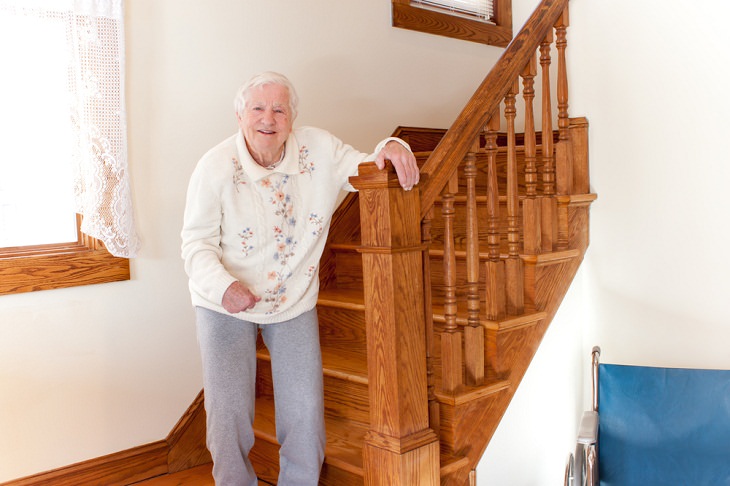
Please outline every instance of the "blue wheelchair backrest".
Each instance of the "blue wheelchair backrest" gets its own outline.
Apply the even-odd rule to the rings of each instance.
[[[606,486],[730,486],[730,371],[643,367],[606,364],[599,364],[599,470],[600,484]]]

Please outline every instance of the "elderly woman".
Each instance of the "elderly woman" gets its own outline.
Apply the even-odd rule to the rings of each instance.
[[[403,189],[410,190],[420,179],[414,155],[403,141],[391,137],[379,143],[372,156],[355,150],[324,130],[310,127],[293,128],[299,98],[289,80],[280,74],[268,72],[253,77],[238,91],[234,105],[240,131],[205,153],[190,179],[182,235],[182,251],[195,313],[203,366],[208,447],[214,460],[213,474],[217,485],[257,485],[257,479],[247,455],[254,443],[253,429],[257,335],[260,330],[271,357],[276,413],[277,438],[281,446],[279,485],[317,485],[323,459],[325,442],[322,371],[316,310],[318,291],[318,265],[340,190],[355,190],[347,183],[362,161],[373,160],[382,170],[386,159],[392,161]]]

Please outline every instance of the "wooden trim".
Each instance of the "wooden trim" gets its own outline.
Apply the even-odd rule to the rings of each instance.
[[[166,439],[41,473],[1,483],[0,486],[38,486],[52,484],[59,486],[75,486],[81,484],[102,484],[106,486],[127,485],[162,475],[174,473],[213,462],[205,444],[205,423],[204,392],[201,391],[177,423]]]
[[[100,241],[78,231],[77,242],[49,245],[41,245],[0,249],[0,295],[61,288],[126,280],[130,279],[129,259],[112,256]],[[77,222],[80,228],[80,216]]]
[[[204,407],[204,393],[202,389],[193,402],[167,437],[167,442],[169,444],[168,465],[169,474],[212,462],[212,458],[206,446],[206,415]]]
[[[125,485],[167,473],[168,444],[165,440],[155,442],[124,451],[104,456],[50,471],[3,483],[0,486],[38,486],[52,484],[56,486],[73,486],[83,484],[103,484],[107,486]]]
[[[409,0],[392,0],[392,26],[438,35],[500,47],[506,47],[512,39],[512,27],[511,0],[495,0],[495,12],[496,24],[451,14],[445,11],[432,10],[411,5]]]

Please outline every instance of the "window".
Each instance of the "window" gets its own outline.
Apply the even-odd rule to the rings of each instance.
[[[0,63],[3,67],[3,83],[0,89],[0,180],[0,295],[130,279],[128,257],[134,256],[138,245],[132,216],[126,164],[126,116],[123,101],[123,63],[124,59],[122,0],[3,0],[0,4]]]
[[[393,26],[501,47],[506,47],[512,39],[512,29],[511,0],[392,0],[392,22]]]
[[[0,13],[0,61],[5,73],[0,91],[0,131],[3,135],[0,145],[0,248],[15,247],[76,241],[77,237],[71,158],[73,136],[69,120],[69,95],[66,86],[67,72],[69,64],[65,24],[57,18],[26,15],[9,15]]]
[[[493,4],[492,0],[413,0],[412,3],[417,6],[422,6],[426,8],[432,7],[438,10],[445,10],[454,14],[458,14],[474,18],[481,21],[491,22],[493,19]]]

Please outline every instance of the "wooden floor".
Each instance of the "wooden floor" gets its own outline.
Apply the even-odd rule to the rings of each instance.
[[[212,475],[212,464],[207,464],[173,474],[161,476],[136,483],[135,486],[214,486],[215,484]],[[259,486],[272,486],[267,482],[259,481]]]

